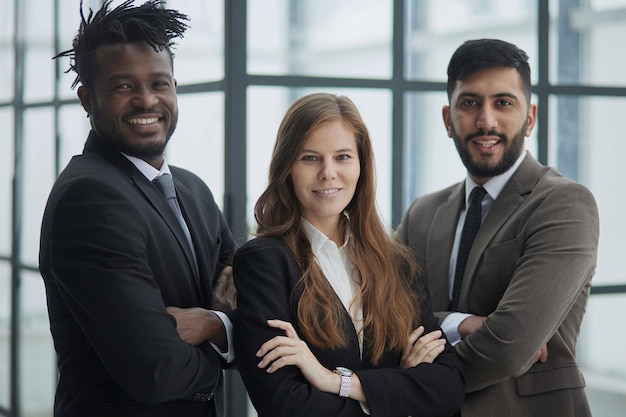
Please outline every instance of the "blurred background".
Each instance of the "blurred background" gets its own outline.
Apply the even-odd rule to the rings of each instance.
[[[464,40],[487,37],[500,38],[516,44],[529,54],[533,81],[533,100],[539,107],[538,125],[525,145],[536,157],[593,190],[600,210],[601,231],[598,267],[577,353],[587,381],[587,389],[595,417],[623,416],[626,405],[626,355],[621,354],[626,337],[620,316],[626,297],[626,277],[620,266],[624,248],[619,242],[626,232],[626,217],[619,214],[626,199],[620,197],[618,179],[626,150],[626,140],[618,138],[617,122],[626,112],[626,0],[171,0],[163,3],[190,16],[190,28],[175,50],[175,74],[178,81],[180,115],[178,127],[168,147],[168,162],[193,170],[208,183],[240,243],[248,239],[254,227],[253,205],[265,186],[269,161],[279,122],[290,103],[307,92],[322,91],[347,95],[356,103],[370,129],[375,147],[379,211],[391,229],[396,226],[411,199],[464,179],[465,172],[441,119],[441,107],[448,102],[445,93],[446,67],[451,54]],[[39,227],[46,199],[55,178],[74,154],[80,153],[90,125],[71,87],[75,74],[66,74],[68,59],[51,60],[56,53],[70,48],[79,23],[79,0],[0,0],[0,215],[0,415],[18,417],[51,417],[56,379],[56,360],[47,318],[44,286],[38,271]],[[236,372],[227,372],[228,417],[255,415]],[[98,9],[103,1],[84,0],[84,8]]]

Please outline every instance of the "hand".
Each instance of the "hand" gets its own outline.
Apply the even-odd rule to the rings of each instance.
[[[176,329],[183,341],[196,346],[208,340],[217,345],[223,351],[228,350],[226,331],[220,318],[214,313],[208,310],[197,307],[184,309],[170,306],[166,310],[176,319]]]
[[[236,290],[233,279],[233,268],[230,266],[226,266],[221,272],[216,284],[213,288],[212,295],[212,309],[220,311],[229,311],[236,308]]]
[[[536,354],[535,359],[533,363],[535,363],[539,362],[544,363],[547,361],[548,357],[548,353],[547,344],[544,344]]]
[[[440,330],[435,330],[423,336],[425,330],[423,326],[420,326],[410,334],[409,340],[402,353],[400,364],[403,368],[407,368],[415,366],[421,363],[432,363],[437,356],[445,349],[446,340]]]
[[[270,327],[281,329],[285,331],[285,336],[277,336],[264,343],[256,354],[261,360],[257,366],[265,369],[267,373],[273,373],[286,366],[291,365],[298,367],[307,381],[312,385],[322,391],[329,392],[338,392],[339,388],[340,380],[337,374],[322,366],[304,341],[299,338],[291,323],[280,320],[268,320],[267,323]]]
[[[474,315],[468,317],[460,323],[458,327],[458,331],[462,339],[463,339],[473,333],[476,329],[480,327],[487,318],[486,316],[478,316]]]

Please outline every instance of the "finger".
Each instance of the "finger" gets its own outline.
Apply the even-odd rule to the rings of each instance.
[[[409,343],[412,344],[416,342],[419,338],[424,333],[425,329],[423,326],[420,326],[411,332],[411,333],[409,337]]]
[[[416,343],[410,353],[406,359],[406,364],[409,366],[414,366],[422,362],[426,361],[427,358],[432,357],[432,352],[436,352],[435,357],[442,351],[445,349],[445,339],[437,339],[424,342],[422,338]]]
[[[268,320],[267,323],[270,327],[277,328],[285,331],[287,337],[295,339],[300,340],[291,323],[283,320],[273,319],[275,320]]]
[[[260,361],[257,365],[260,368],[264,368],[269,365],[283,357],[292,356],[296,356],[299,351],[297,347],[285,345],[281,345],[269,351],[262,357]]]
[[[271,339],[265,342],[259,349],[256,354],[257,357],[261,357],[276,349],[281,346],[294,346],[297,341],[295,339],[289,338],[285,336],[276,336]]]
[[[231,266],[226,266],[220,273],[219,277],[218,278],[216,288],[223,290],[227,288],[228,282],[232,280],[233,272],[233,270]]]
[[[273,373],[282,368],[289,365],[297,365],[297,357],[294,355],[284,355],[272,362],[265,370],[268,373]]]
[[[441,330],[436,330],[431,332],[430,332],[422,336],[421,336],[420,340],[424,339],[425,340],[430,341],[442,338],[443,334]]]
[[[232,278],[233,274],[233,270],[232,266],[225,266],[221,273],[221,276],[225,276],[228,279]]]
[[[444,351],[445,347],[445,345],[438,345],[427,353],[422,361],[423,362],[432,363],[437,357],[440,353]]]

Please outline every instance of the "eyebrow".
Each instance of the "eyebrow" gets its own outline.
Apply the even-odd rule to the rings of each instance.
[[[351,148],[343,148],[341,149],[340,149],[332,151],[334,153],[340,153],[353,152],[357,152],[357,149]],[[307,149],[305,148],[300,151],[300,153],[313,153],[318,154],[321,152],[315,150]]]
[[[130,73],[124,73],[122,74],[115,74],[111,76],[106,80],[109,82],[113,81],[126,80],[131,80],[137,78],[137,76]],[[167,72],[155,72],[150,74],[150,77],[155,78],[166,78],[173,79],[173,75]]]
[[[519,100],[518,96],[513,93],[504,92],[500,93],[499,93],[488,96],[488,98],[510,98],[519,101]],[[464,92],[459,94],[458,99],[460,99],[469,97],[476,98],[481,98],[486,96],[477,93],[471,92]]]

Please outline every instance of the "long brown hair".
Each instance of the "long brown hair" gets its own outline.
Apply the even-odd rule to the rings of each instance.
[[[315,93],[303,97],[294,102],[287,111],[279,128],[270,166],[268,186],[255,204],[255,216],[258,224],[257,236],[274,237],[280,235],[302,272],[301,282],[303,290],[298,306],[298,323],[305,339],[318,348],[331,348],[345,346],[346,338],[341,329],[343,312],[341,304],[337,303],[335,293],[315,260],[309,240],[302,227],[300,205],[296,197],[291,180],[291,171],[297,157],[310,134],[322,124],[339,120],[353,128],[356,138],[361,170],[354,197],[345,209],[347,216],[341,216],[340,226],[344,233],[349,227],[351,234],[349,242],[352,260],[360,275],[360,298],[364,316],[363,329],[365,335],[364,342],[371,352],[372,362],[376,364],[384,352],[389,350],[400,351],[406,343],[410,332],[419,322],[420,308],[418,298],[412,290],[410,281],[416,273],[417,269],[406,247],[390,237],[376,210],[374,158],[368,130],[353,102],[347,97],[323,93]]]

